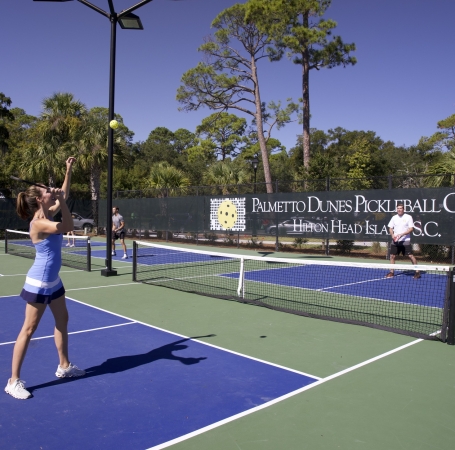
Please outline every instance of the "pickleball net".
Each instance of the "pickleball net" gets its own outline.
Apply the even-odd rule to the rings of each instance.
[[[65,235],[62,244],[62,265],[69,267],[87,271],[91,271],[91,249],[90,238],[87,236],[69,236],[70,246],[67,246],[69,237]],[[28,232],[7,229],[5,232],[5,253],[31,259],[35,258],[36,252]],[[74,247],[71,246],[74,239]]]
[[[234,300],[310,317],[362,325],[427,339],[438,339],[444,341],[453,339],[454,303],[453,272],[450,266],[406,265],[396,264],[393,278],[386,277],[391,268],[391,264],[381,264],[273,258],[229,254],[174,247],[135,240],[133,244],[133,281],[145,283],[218,298]],[[421,277],[415,280],[416,267]]]

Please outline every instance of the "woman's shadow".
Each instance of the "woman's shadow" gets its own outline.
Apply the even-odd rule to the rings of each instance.
[[[158,360],[165,359],[173,361],[177,361],[185,365],[191,365],[196,364],[203,360],[207,359],[207,357],[180,357],[173,354],[173,352],[187,349],[188,345],[181,345],[186,341],[194,339],[212,337],[217,335],[211,334],[211,335],[191,337],[179,340],[174,342],[152,350],[146,353],[134,355],[117,357],[108,359],[101,364],[93,367],[86,368],[86,376],[80,377],[85,379],[110,373],[117,373],[132,369]],[[26,388],[31,393],[36,390],[54,386],[78,380],[80,378],[64,378]]]

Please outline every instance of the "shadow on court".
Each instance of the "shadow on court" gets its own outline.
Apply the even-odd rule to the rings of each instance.
[[[112,374],[122,372],[133,369],[140,366],[152,363],[156,361],[165,359],[179,362],[185,365],[193,365],[208,358],[204,357],[180,357],[173,354],[173,352],[184,350],[189,347],[186,345],[181,345],[185,342],[193,339],[213,337],[217,335],[211,333],[211,335],[191,337],[179,340],[174,342],[152,350],[146,353],[134,355],[117,357],[108,359],[101,364],[97,366],[86,368],[86,375],[81,378],[89,378],[99,376],[106,374]],[[75,381],[79,380],[80,378],[65,378],[29,387],[27,390],[32,393],[37,390]]]

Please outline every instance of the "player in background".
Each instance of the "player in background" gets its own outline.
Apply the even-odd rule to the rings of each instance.
[[[112,226],[113,235],[112,242],[112,256],[116,256],[115,245],[115,241],[119,238],[124,252],[122,259],[128,259],[127,250],[126,245],[124,241],[125,233],[125,227],[124,229],[125,224],[123,216],[119,212],[119,208],[116,206],[113,207]]]
[[[397,214],[393,216],[388,225],[390,234],[392,238],[392,242],[390,248],[390,260],[391,264],[395,264],[395,260],[396,256],[401,254],[409,257],[414,265],[417,265],[417,261],[412,252],[411,238],[411,234],[414,229],[414,223],[412,217],[408,214],[404,214],[404,207],[403,203],[398,203],[396,210]],[[421,277],[420,272],[417,270],[412,278],[417,279]],[[388,278],[394,277],[394,271],[393,269],[385,276]]]

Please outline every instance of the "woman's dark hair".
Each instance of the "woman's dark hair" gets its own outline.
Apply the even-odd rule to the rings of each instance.
[[[34,186],[29,186],[25,192],[20,192],[17,199],[16,210],[17,214],[24,220],[31,218],[35,212],[35,211],[39,209],[39,205],[36,198],[41,198],[42,194],[42,190],[38,187]]]

